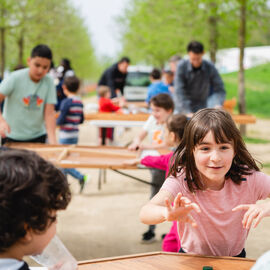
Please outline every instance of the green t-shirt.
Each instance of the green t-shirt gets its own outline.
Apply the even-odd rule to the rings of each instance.
[[[0,84],[0,93],[6,96],[4,104],[3,116],[9,125],[11,130],[11,132],[7,134],[7,137],[17,140],[29,140],[40,136],[46,134],[44,119],[44,112],[45,104],[56,104],[56,90],[52,78],[48,75],[45,76],[37,83],[31,80],[29,74],[29,68],[25,68],[14,72]]]

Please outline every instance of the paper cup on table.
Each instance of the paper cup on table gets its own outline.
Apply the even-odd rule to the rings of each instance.
[[[77,268],[77,262],[57,236],[54,236],[54,237],[43,251],[41,254],[31,256],[31,258],[35,260],[38,263],[51,269],[64,270],[76,270]]]

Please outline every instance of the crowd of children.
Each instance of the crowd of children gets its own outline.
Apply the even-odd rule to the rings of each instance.
[[[263,200],[270,196],[270,177],[260,171],[255,161],[248,151],[236,126],[229,113],[221,109],[200,109],[189,120],[185,114],[173,114],[175,105],[171,96],[173,92],[173,72],[164,72],[165,82],[161,82],[161,72],[155,68],[150,75],[152,83],[149,87],[147,101],[151,114],[140,132],[128,147],[129,151],[169,148],[170,152],[166,155],[150,156],[125,162],[129,164],[142,164],[149,168],[151,173],[151,188],[150,201],[143,206],[140,212],[141,221],[150,226],[142,237],[143,244],[155,241],[155,225],[166,221],[173,222],[170,232],[166,234],[163,240],[163,251],[219,256],[246,257],[245,242],[251,227],[256,227],[264,217],[270,216],[270,202],[255,204],[259,200]],[[88,175],[82,174],[74,168],[60,170],[31,151],[0,148],[0,269],[30,269],[23,259],[24,255],[40,254],[56,233],[57,211],[66,209],[71,197],[66,175],[70,174],[79,181],[81,193],[89,179]],[[60,113],[56,121],[55,111],[56,91],[52,78],[48,75],[52,59],[52,52],[47,45],[37,45],[32,51],[28,63],[29,67],[15,71],[0,84],[0,101],[5,100],[3,115],[0,110],[0,133],[3,143],[12,142],[36,142],[56,144],[56,125],[59,126],[59,144],[77,144],[79,136],[79,124],[84,122],[83,104],[78,94],[80,82],[74,73],[62,78],[61,88],[65,97],[59,107]],[[125,104],[123,97],[111,100],[111,88],[101,84],[98,88],[99,112],[118,112]],[[113,140],[113,128],[100,128],[99,145],[111,144]],[[145,137],[149,138],[148,143],[144,143]]]

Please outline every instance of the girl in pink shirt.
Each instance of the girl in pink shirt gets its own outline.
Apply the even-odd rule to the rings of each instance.
[[[174,148],[178,146],[183,136],[185,126],[187,122],[187,116],[181,114],[170,115],[166,122],[164,132],[164,138],[165,142],[168,147],[172,147]],[[170,162],[173,152],[171,152],[165,155],[155,156],[147,156],[141,159],[137,159],[126,161],[125,164],[134,165],[139,163],[151,168],[154,168],[166,171],[166,177],[168,174],[170,166]],[[172,252],[178,252],[180,248],[180,242],[177,230],[177,224],[174,220],[169,233],[165,236],[163,240],[162,247],[163,251]]]
[[[222,256],[238,256],[245,257],[245,242],[250,228],[257,226],[263,217],[270,216],[270,202],[256,204],[257,201],[270,197],[270,177],[261,172],[246,147],[236,126],[229,113],[218,109],[202,109],[195,114],[185,127],[184,135],[172,158],[173,162],[167,179],[156,196],[141,209],[140,216],[142,222],[146,224],[156,224],[166,221],[178,221],[178,229],[181,241],[181,248],[180,252],[205,255]]]

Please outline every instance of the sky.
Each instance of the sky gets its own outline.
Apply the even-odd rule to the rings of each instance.
[[[115,21],[115,17],[121,15],[129,0],[71,0],[72,3],[78,10],[85,22],[85,25],[88,27],[92,42],[96,52],[97,56],[107,56],[115,58],[117,56],[117,52],[121,50],[121,45],[119,41],[120,34],[119,27]]]

